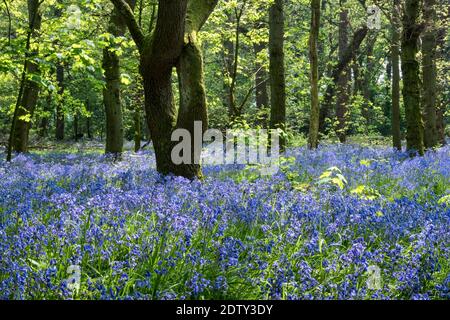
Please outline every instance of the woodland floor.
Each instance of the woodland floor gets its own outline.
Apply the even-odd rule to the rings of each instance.
[[[83,148],[81,144],[68,152],[47,149],[16,157],[11,164],[0,161],[0,299],[267,299],[349,299],[450,299],[450,146],[428,153],[423,157],[412,158],[383,146],[369,147],[358,144],[343,145],[333,144],[325,145],[313,152],[302,147],[290,149],[282,162],[280,171],[275,176],[261,177],[256,167],[228,166],[208,166],[204,168],[205,180],[192,182],[179,178],[164,178],[155,173],[153,152],[126,153],[120,162],[113,163],[96,148]]]

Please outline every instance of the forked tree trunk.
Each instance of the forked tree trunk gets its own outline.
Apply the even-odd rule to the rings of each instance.
[[[124,0],[111,0],[124,18],[140,52],[140,72],[143,77],[146,117],[155,150],[157,170],[164,175],[172,174],[192,179],[201,177],[201,170],[200,165],[195,163],[197,154],[191,149],[191,163],[174,164],[172,157],[172,151],[175,144],[171,139],[173,131],[178,128],[183,128],[189,131],[192,139],[194,139],[193,124],[194,120],[202,120],[206,129],[206,100],[203,82],[202,58],[200,49],[196,35],[206,21],[216,4],[218,0],[190,0],[188,5],[188,0],[159,0],[158,14],[155,29],[151,37],[146,37],[135,19],[131,9]],[[172,89],[172,70],[177,67],[180,80],[180,107],[178,119]]]
[[[406,0],[403,18],[402,56],[403,86],[403,98],[405,106],[405,110],[407,126],[407,149],[413,156],[417,151],[420,155],[424,155],[424,145],[423,141],[424,133],[421,110],[420,77],[420,66],[417,59],[418,47],[418,42],[422,29],[419,24],[420,0]]]

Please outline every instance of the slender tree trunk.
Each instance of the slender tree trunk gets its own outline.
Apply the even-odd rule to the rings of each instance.
[[[437,123],[438,143],[442,146],[443,146],[447,144],[446,140],[445,127],[446,127],[445,122],[445,112],[448,107],[446,100],[442,100],[439,105],[437,109]]]
[[[366,63],[366,67],[364,71],[364,79],[362,88],[363,92],[364,102],[362,108],[362,113],[365,120],[366,121],[365,126],[365,133],[369,134],[370,127],[371,123],[371,107],[373,103],[372,88],[371,88],[374,69],[374,63],[373,59],[374,47],[376,41],[376,37],[370,37],[370,41],[367,42],[367,50]]]
[[[403,97],[405,108],[407,127],[407,149],[412,155],[417,151],[420,155],[424,155],[424,145],[423,141],[424,131],[421,112],[420,75],[420,66],[417,58],[419,37],[421,33],[421,27],[419,24],[420,0],[406,0],[404,9],[403,20],[402,54],[402,67],[404,83],[403,88]]]
[[[256,106],[258,110],[264,110],[269,107],[269,97],[267,87],[267,81],[269,77],[266,69],[262,63],[259,63],[259,55],[264,52],[267,48],[266,44],[262,43],[254,44],[255,60],[256,61],[255,66],[256,70],[255,75],[255,94]],[[267,119],[263,118],[261,123],[265,128],[267,123]]]
[[[134,151],[137,152],[141,149],[142,132],[141,127],[141,117],[140,108],[137,106],[135,106],[134,111],[134,144],[135,142]]]
[[[337,122],[336,133],[341,143],[346,143],[347,123],[347,119],[349,96],[350,69],[347,65],[342,71],[338,78],[336,93],[336,112]],[[347,0],[341,0],[339,31],[339,59],[342,60],[348,45],[348,38],[349,14],[348,9],[344,8]]]
[[[52,99],[52,94],[53,93],[49,92],[46,98],[46,102],[44,106],[44,114],[41,119],[39,126],[39,130],[38,132],[39,136],[43,138],[48,136],[49,116],[46,114],[51,111]]]
[[[260,117],[256,122],[264,128],[268,128],[268,118],[266,112],[270,106],[269,97],[269,93],[267,90],[267,84],[269,80],[269,74],[265,66],[265,62],[267,57],[268,51],[267,42],[263,41],[258,41],[253,44],[253,49],[255,56],[255,97],[256,107],[260,112]],[[266,15],[267,14],[262,15],[260,20],[256,22],[254,28],[259,32],[263,31]]]
[[[79,120],[78,120],[79,118],[78,114],[75,114],[74,117],[74,121],[73,125],[74,129],[74,140],[77,141],[78,141],[79,137],[79,131],[78,124]]]
[[[229,113],[229,117],[231,121],[232,121],[241,116],[241,110],[238,110],[236,99],[236,91],[235,93],[237,83],[238,69],[239,57],[241,44],[240,39],[241,18],[243,13],[244,8],[243,7],[239,10],[236,10],[235,13],[236,24],[235,33],[235,39],[233,49],[234,47],[233,55],[233,59],[230,77],[231,82],[229,87],[228,100],[229,106],[230,108]]]
[[[17,152],[28,152],[28,146],[29,132],[31,127],[32,119],[37,102],[39,91],[39,84],[31,79],[31,76],[39,74],[39,65],[33,60],[38,54],[38,49],[30,49],[30,42],[27,46],[26,51],[25,73],[26,75],[23,81],[23,91],[22,89],[16,114],[13,135],[13,150]],[[40,4],[38,0],[28,0],[28,5],[29,25],[31,36],[30,40],[38,36],[41,26],[42,16],[40,12]]]
[[[312,0],[311,5],[311,25],[309,41],[310,59],[310,72],[311,94],[310,126],[309,129],[309,140],[308,145],[310,149],[315,149],[318,147],[319,139],[319,121],[320,113],[319,90],[319,67],[318,44],[320,25],[320,7],[321,5],[320,0]]]
[[[92,140],[93,136],[92,138],[91,121],[92,114],[89,115],[91,116],[86,117],[86,129],[87,135],[89,140]],[[91,113],[91,105],[88,99],[86,102],[86,107],[88,112]]]
[[[235,117],[233,113],[235,108],[233,106],[234,100],[234,96],[231,90],[231,78],[233,74],[234,52],[234,46],[233,42],[227,39],[223,43],[223,49],[224,71],[224,82],[223,87],[224,91],[223,100],[223,104],[227,111],[230,121]]]
[[[445,89],[448,85],[446,78],[442,76],[444,74],[442,71],[442,74],[439,78],[437,93],[438,91],[440,93],[438,97],[437,108],[437,127],[438,143],[443,146],[447,144],[446,139],[446,135],[445,131],[446,125],[445,113],[448,109],[448,103],[450,96],[447,89],[446,91]],[[449,44],[447,40],[447,35],[448,31],[447,27],[447,23],[441,23],[441,27],[437,30],[437,47],[440,49],[437,53],[437,60],[443,60],[448,59],[448,55],[450,51]],[[447,22],[450,17],[450,6],[447,6],[447,10],[442,12],[441,14],[447,16]],[[440,6],[444,4],[446,0],[441,0],[438,2]],[[440,70],[436,75],[440,75]],[[439,16],[438,21],[442,20]]]
[[[437,110],[436,106],[437,87],[436,48],[437,44],[436,37],[437,30],[436,25],[436,0],[423,0],[423,14],[425,25],[425,29],[422,38],[422,51],[423,55],[422,62],[422,94],[423,92],[422,100],[424,115],[424,144],[427,149],[431,149],[437,146],[438,142],[437,121]]]
[[[286,118],[286,90],[285,77],[284,54],[284,0],[275,0],[270,9],[269,20],[269,42],[270,64],[270,76],[271,98],[271,117],[270,122],[272,130],[279,128],[285,130]],[[280,150],[284,150],[286,142],[283,136],[280,140]]]
[[[58,88],[58,94],[59,98],[56,104],[56,129],[55,134],[56,140],[60,141],[64,140],[65,130],[65,117],[63,108],[64,100],[64,96],[63,98],[65,88],[64,81],[64,68],[61,63],[57,65],[57,71],[56,69]]]
[[[402,146],[401,142],[400,113],[400,44],[400,32],[401,28],[400,17],[400,0],[393,0],[393,11],[392,18],[393,16],[392,33],[391,55],[392,61],[392,127],[393,147],[401,152]]]

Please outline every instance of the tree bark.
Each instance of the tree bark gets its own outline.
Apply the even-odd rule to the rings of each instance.
[[[46,98],[46,102],[44,106],[44,110],[43,110],[45,114],[42,117],[39,125],[39,129],[38,133],[41,138],[44,138],[48,136],[49,117],[46,113],[51,112],[52,98],[52,94],[53,93],[49,92]]]
[[[137,152],[141,149],[142,132],[141,127],[141,115],[140,110],[138,106],[136,106],[134,110],[134,144],[135,142],[134,151]]]
[[[310,61],[310,72],[311,94],[311,102],[310,119],[309,136],[308,147],[315,150],[318,146],[319,140],[319,123],[320,113],[319,90],[319,66],[318,45],[320,25],[320,10],[321,5],[320,0],[312,0],[311,5],[311,25],[309,41]]]
[[[65,117],[63,108],[64,98],[63,96],[65,88],[64,81],[64,69],[63,64],[59,63],[56,71],[58,87],[58,94],[59,98],[56,104],[56,129],[55,134],[56,140],[60,141],[64,140],[65,130]]]
[[[258,55],[268,49],[265,43],[261,43],[254,44],[255,62],[256,60],[255,66],[256,70],[255,75],[255,95],[256,105],[258,110],[263,110],[269,107],[269,97],[267,87],[268,74],[266,69],[263,64],[258,62]]]
[[[204,121],[203,128],[207,126],[206,98],[203,82],[202,56],[196,35],[206,21],[217,3],[217,0],[190,0],[188,5],[188,0],[159,0],[159,5],[156,25],[151,37],[145,37],[138,25],[129,6],[122,0],[111,0],[124,18],[140,52],[140,72],[143,77],[146,117],[155,150],[157,170],[164,175],[173,174],[191,179],[198,178],[202,175],[200,165],[196,163],[197,156],[193,147],[191,154],[191,163],[177,165],[172,162],[171,154],[174,144],[171,140],[172,132],[178,128],[188,129],[194,139],[194,133],[192,129],[196,120]],[[180,80],[180,106],[177,119],[177,114],[172,89],[172,71],[176,66]]]
[[[449,96],[448,90],[444,90],[448,85],[445,77],[443,77],[444,71],[441,75],[440,69],[437,75],[440,75],[437,90],[441,94],[438,96],[437,111],[437,121],[438,143],[443,146],[447,144],[446,139],[446,124],[445,113],[448,109],[448,103],[450,95]],[[437,60],[443,60],[448,59],[448,54],[450,50],[448,41],[446,41],[448,32],[447,27],[447,23],[444,22],[443,22],[437,32],[437,46],[439,49],[437,53]],[[439,22],[443,18],[448,22],[450,18],[450,6],[447,6],[447,11],[442,11],[441,15],[443,15],[438,18]],[[440,0],[438,5],[442,5],[446,2],[444,0]],[[442,17],[443,16],[447,17],[446,18]],[[443,71],[446,69],[442,69]]]
[[[91,122],[92,114],[89,115],[91,116],[86,117],[86,129],[87,135],[89,140],[92,140],[93,136],[92,137]],[[88,112],[91,113],[91,105],[88,99],[86,102],[86,107]]]
[[[376,35],[373,37],[369,37],[370,41],[367,42],[366,66],[364,70],[364,79],[362,88],[363,92],[364,102],[362,108],[362,114],[366,122],[365,127],[365,134],[369,134],[370,127],[371,123],[371,108],[373,104],[372,83],[373,79],[374,67],[374,58],[373,56],[374,52],[374,48],[376,40]]]
[[[346,141],[347,123],[349,95],[350,68],[346,65],[338,77],[336,92],[336,114],[337,120],[336,133],[341,143],[345,143]],[[345,8],[346,0],[341,0],[339,31],[339,60],[343,60],[348,44],[349,11]]]
[[[423,0],[423,16],[425,25],[425,29],[422,38],[422,93],[422,100],[424,115],[424,144],[426,149],[431,149],[437,146],[438,142],[437,121],[437,110],[436,106],[437,86],[436,48],[437,44],[436,37],[437,30],[436,25],[436,0]]]
[[[28,148],[29,132],[31,127],[32,119],[37,102],[39,91],[39,85],[36,81],[31,79],[33,75],[39,75],[39,65],[33,60],[39,53],[38,48],[30,50],[30,43],[28,43],[26,50],[26,57],[24,73],[26,75],[23,81],[23,90],[22,88],[17,111],[14,121],[13,140],[13,150],[17,152],[28,152]],[[40,12],[40,5],[39,0],[28,0],[28,10],[30,34],[30,39],[37,37],[41,28],[42,16]]]
[[[223,44],[224,77],[223,90],[224,88],[223,101],[223,105],[226,109],[230,120],[234,119],[234,111],[235,107],[233,106],[234,102],[234,95],[231,89],[231,79],[233,74],[234,54],[234,43],[227,39],[223,41]]]
[[[332,69],[331,76],[332,82],[329,86],[328,84],[325,94],[324,100],[320,109],[320,132],[326,132],[326,119],[330,118],[331,103],[333,98],[335,94],[335,91],[340,74],[349,66],[350,62],[354,60],[357,53],[360,47],[368,32],[367,25],[359,29],[354,33],[353,38],[336,66]]]
[[[78,126],[79,120],[79,116],[80,115],[76,114],[74,116],[73,126],[74,140],[77,141],[78,141],[79,137],[79,124]]]
[[[271,99],[271,112],[270,127],[273,129],[280,129],[285,130],[286,118],[286,90],[285,77],[284,54],[284,0],[275,0],[270,9],[269,18],[269,43],[270,65],[270,77]],[[280,150],[283,152],[286,142],[283,134],[280,140]]]
[[[110,45],[103,50],[103,67],[105,74],[105,87],[103,91],[103,99],[105,108],[106,122],[106,140],[105,153],[109,154],[120,155],[123,150],[123,139],[124,139],[122,110],[120,86],[121,78],[120,63],[120,59],[115,51],[114,39],[112,39]],[[124,36],[126,29],[126,25],[117,9],[114,9],[111,15],[109,24],[108,31],[114,38]],[[128,0],[127,2],[133,11],[136,0]]]
[[[420,4],[421,0],[406,0],[404,8],[403,21],[402,54],[402,67],[404,83],[403,88],[403,97],[405,108],[407,127],[407,149],[413,156],[416,152],[420,155],[424,155],[424,145],[423,141],[424,131],[421,111],[420,76],[420,66],[417,59],[418,47],[418,42],[422,29],[419,23]]]
[[[392,15],[393,19],[392,30],[392,43],[391,47],[392,69],[392,131],[393,147],[401,152],[402,146],[401,142],[400,113],[400,44],[400,32],[401,28],[400,17],[400,0],[393,0],[393,10]]]

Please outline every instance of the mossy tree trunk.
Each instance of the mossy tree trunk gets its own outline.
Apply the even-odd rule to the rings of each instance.
[[[311,94],[311,102],[310,119],[309,136],[308,147],[315,150],[318,146],[319,140],[319,121],[320,113],[319,90],[319,67],[318,44],[320,25],[320,17],[321,5],[320,0],[312,0],[311,5],[311,22],[309,42],[310,62],[310,72]]]
[[[407,126],[407,149],[412,155],[416,153],[424,155],[424,130],[421,109],[421,99],[420,66],[417,58],[418,48],[418,42],[422,29],[419,20],[420,8],[421,0],[406,0],[404,8],[403,19],[402,53],[403,93]]]
[[[196,34],[206,21],[217,3],[217,0],[185,0],[159,1],[158,13],[154,32],[149,36],[145,36],[134,17],[132,10],[124,0],[111,0],[119,11],[126,22],[140,53],[140,70],[143,80],[145,96],[145,107],[147,122],[154,146],[158,171],[165,175],[171,174],[192,179],[201,177],[201,170],[200,165],[195,163],[196,155],[192,148],[191,163],[178,165],[173,163],[171,155],[174,144],[171,140],[172,132],[178,128],[188,129],[193,140],[194,136],[193,128],[195,120],[203,121],[204,130],[207,125],[206,97],[203,82],[202,56]],[[172,90],[172,70],[177,67],[180,80],[180,105],[178,117]]]
[[[114,41],[115,37],[120,37],[124,35],[126,30],[126,25],[117,9],[114,9],[111,15],[109,23],[108,31],[113,37],[110,42],[110,45],[103,50],[103,67],[105,74],[105,87],[103,91],[103,99],[105,108],[106,122],[106,140],[105,153],[112,154],[117,156],[121,154],[123,150],[123,142],[124,136],[121,97],[121,80],[120,59],[116,52],[117,45]],[[132,10],[135,5],[136,0],[126,0]]]
[[[39,93],[39,84],[32,77],[39,74],[39,66],[34,60],[39,52],[37,48],[31,50],[31,41],[38,37],[41,26],[42,18],[40,10],[40,2],[37,0],[28,0],[29,38],[27,42],[25,63],[24,66],[24,75],[18,100],[19,102],[16,108],[16,113],[13,120],[12,145],[12,149],[17,152],[28,152],[28,148],[29,132],[31,127],[32,119],[37,102]]]

